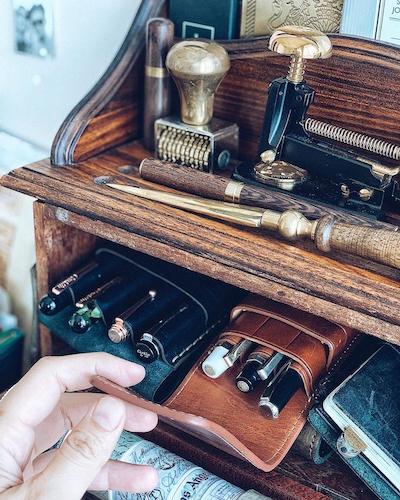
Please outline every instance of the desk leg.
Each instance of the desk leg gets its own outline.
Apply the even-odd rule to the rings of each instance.
[[[69,226],[58,220],[49,206],[42,202],[36,201],[33,208],[34,214],[37,273],[37,294],[39,299],[46,294],[49,288],[69,274],[71,270],[79,266],[94,250],[97,238],[90,234]],[[40,325],[39,333],[40,337],[40,356],[56,354],[53,349],[51,332],[45,327]]]

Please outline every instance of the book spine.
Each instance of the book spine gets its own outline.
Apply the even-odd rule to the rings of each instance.
[[[397,45],[400,45],[400,0],[382,0],[381,13],[380,20],[377,32],[377,39],[381,41]]]
[[[379,27],[380,13],[385,0],[344,0],[342,19],[340,33],[350,35],[375,39],[377,36],[377,32]]]

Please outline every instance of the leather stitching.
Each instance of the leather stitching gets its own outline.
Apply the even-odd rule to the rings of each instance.
[[[330,380],[330,377],[335,370],[338,365],[343,359],[348,352],[356,341],[357,340],[358,340],[361,334],[357,333],[351,341],[335,360],[334,362],[329,369],[324,377],[324,381],[326,380]]]
[[[286,438],[281,444],[279,447],[268,460],[264,460],[266,464],[267,463],[271,463],[275,457],[282,449],[286,444],[291,437],[297,426],[300,419],[303,415],[304,413],[308,411],[309,405],[309,400],[306,405],[298,415],[293,425],[289,430]]]
[[[313,456],[313,454],[312,450],[314,449],[316,438],[317,440],[317,433],[314,429],[313,431],[313,435],[309,448],[309,455],[311,460]]]

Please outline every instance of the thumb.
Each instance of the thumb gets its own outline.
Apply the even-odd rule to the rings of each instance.
[[[125,420],[125,407],[122,401],[109,397],[103,397],[72,431],[45,470],[32,480],[31,489],[39,494],[36,498],[44,498],[62,500],[75,500],[81,499],[101,469],[109,459],[122,431]]]

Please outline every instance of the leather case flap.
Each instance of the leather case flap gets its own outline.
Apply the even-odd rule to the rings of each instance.
[[[109,394],[128,402],[157,413],[161,420],[202,440],[232,455],[248,461],[258,468],[266,472],[273,470],[289,450],[306,421],[308,405],[307,398],[303,390],[299,390],[283,410],[279,420],[275,421],[265,419],[257,410],[256,401],[244,399],[237,390],[229,390],[228,394],[222,393],[226,388],[225,384],[219,386],[198,371],[191,381],[191,397],[186,394],[180,397],[173,398],[173,408],[146,401],[128,390],[102,377],[93,377],[92,384],[97,388]],[[207,398],[208,404],[202,407],[203,394],[212,394]],[[191,414],[184,410],[191,408]],[[207,413],[207,417],[202,416]]]
[[[355,330],[334,323],[325,319],[303,311],[300,311],[290,306],[283,304],[255,295],[248,295],[242,303],[233,308],[231,315],[232,320],[236,318],[244,311],[252,312],[279,320],[304,332],[311,336],[316,338],[328,347],[327,367],[329,367],[333,361],[343,350],[347,344],[356,334]]]

